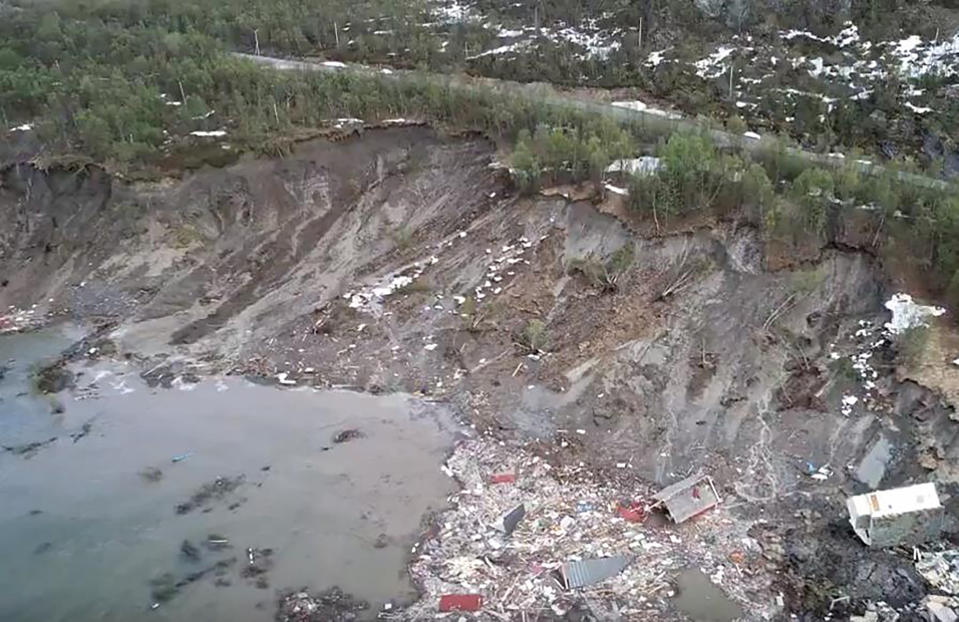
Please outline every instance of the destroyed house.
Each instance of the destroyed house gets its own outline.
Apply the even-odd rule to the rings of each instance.
[[[873,492],[848,498],[847,503],[851,524],[855,532],[868,547],[883,547],[898,545],[915,545],[937,538],[941,532],[944,511],[933,483],[926,483],[905,487]]]
[[[710,477],[703,475],[695,475],[671,485],[654,495],[655,502],[653,507],[663,505],[671,518],[676,523],[681,523],[707,511],[720,504],[720,498]]]

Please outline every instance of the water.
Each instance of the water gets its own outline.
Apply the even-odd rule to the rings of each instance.
[[[879,439],[875,442],[863,458],[858,467],[856,473],[856,478],[860,481],[868,485],[872,490],[878,488],[881,481],[885,474],[887,466],[892,457],[893,444],[884,436],[880,435]]]
[[[697,569],[687,569],[680,574],[677,580],[678,584],[678,594],[675,600],[676,607],[695,622],[731,622],[741,617],[743,612],[739,605],[727,597],[704,573]]]
[[[274,389],[235,379],[208,380],[176,389],[149,389],[130,368],[98,366],[82,369],[77,390],[60,395],[66,412],[55,416],[44,399],[22,394],[28,387],[27,367],[37,359],[54,355],[65,338],[49,332],[0,339],[0,362],[15,356],[17,365],[0,384],[0,445],[58,437],[55,442],[23,456],[0,452],[0,620],[272,620],[278,590],[306,586],[317,590],[335,585],[372,603],[371,617],[386,601],[397,603],[414,596],[404,566],[425,512],[442,507],[455,486],[439,469],[452,444],[456,429],[445,410],[407,397]],[[154,610],[150,580],[169,572],[176,580],[234,556],[236,560],[222,576],[204,575]],[[246,477],[238,489],[181,516],[173,509],[217,477]],[[240,573],[248,563],[247,547],[274,549],[265,590]],[[201,545],[210,533],[227,537],[233,548],[212,552]],[[356,427],[364,436],[337,445],[330,440],[337,432]],[[189,540],[202,551],[199,561],[190,561],[179,551],[183,540]],[[163,471],[155,483],[140,475],[147,467]]]

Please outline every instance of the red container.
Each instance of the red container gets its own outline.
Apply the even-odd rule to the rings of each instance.
[[[439,603],[439,612],[460,611],[477,611],[481,609],[483,600],[482,595],[476,594],[453,594],[441,596]]]
[[[617,509],[617,512],[620,517],[629,522],[639,523],[644,521],[645,517],[645,513],[642,506],[639,504],[634,504],[628,507],[620,505]]]
[[[490,484],[496,484],[511,483],[515,482],[515,474],[511,473],[502,473],[500,474],[495,474],[490,477]]]

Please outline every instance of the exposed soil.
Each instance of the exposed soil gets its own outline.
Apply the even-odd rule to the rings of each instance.
[[[445,138],[424,127],[375,130],[348,141],[305,141],[286,160],[247,159],[222,169],[200,169],[172,182],[122,184],[95,169],[41,172],[27,164],[9,166],[0,179],[0,220],[13,224],[0,233],[0,307],[30,308],[112,326],[104,336],[120,356],[138,360],[148,380],[169,385],[212,372],[245,374],[281,384],[348,387],[371,392],[409,391],[452,402],[475,427],[501,438],[549,439],[581,430],[549,460],[580,462],[600,473],[627,462],[633,475],[652,484],[668,484],[700,467],[712,473],[727,503],[773,545],[763,571],[777,576],[785,610],[818,620],[838,591],[850,596],[849,610],[878,594],[888,602],[913,602],[926,588],[909,573],[910,560],[894,553],[865,551],[844,523],[844,495],[866,489],[855,477],[856,467],[879,437],[891,439],[896,449],[881,481],[883,488],[937,477],[951,492],[959,433],[949,405],[918,384],[900,382],[893,367],[878,366],[877,400],[861,401],[848,417],[839,410],[842,395],[859,390],[856,379],[838,372],[829,355],[834,348],[851,353],[860,319],[882,323],[887,277],[876,257],[855,247],[812,249],[808,256],[766,246],[754,228],[725,222],[654,238],[626,219],[560,196],[517,198],[492,162],[494,146],[476,137]],[[569,266],[579,260],[605,260],[630,245],[635,259],[611,289],[598,286]],[[806,464],[831,466],[833,476],[823,482],[807,477]],[[531,348],[527,338],[534,323],[542,323],[541,348]],[[336,431],[332,443],[352,440],[361,430]],[[676,293],[663,294],[683,273],[691,275]]]

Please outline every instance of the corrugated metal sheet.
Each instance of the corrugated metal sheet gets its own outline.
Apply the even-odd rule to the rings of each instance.
[[[502,531],[507,535],[511,534],[515,529],[518,524],[525,516],[525,508],[524,504],[520,504],[503,516],[501,520],[502,524]]]
[[[693,486],[705,477],[702,473],[698,473],[664,488],[652,497],[656,500],[663,502],[676,495]]]
[[[596,584],[619,573],[629,565],[631,559],[624,556],[610,558],[592,559],[570,562],[563,565],[562,573],[567,589],[573,589]]]
[[[685,479],[662,490],[653,497],[659,502],[664,504],[674,522],[681,523],[718,505],[720,500],[711,479],[704,475],[697,475]]]

